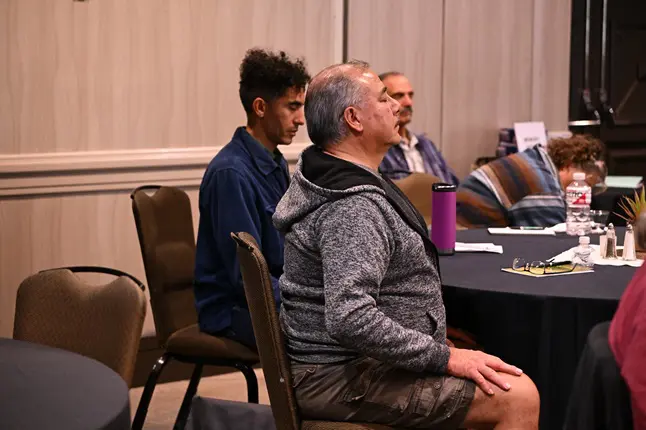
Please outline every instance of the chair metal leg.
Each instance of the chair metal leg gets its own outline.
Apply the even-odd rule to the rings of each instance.
[[[248,402],[257,404],[259,401],[258,384],[256,375],[253,368],[243,363],[236,363],[235,368],[242,372],[245,378],[247,383],[248,397]]]
[[[195,396],[202,374],[203,364],[196,364],[189,383],[173,428],[175,430],[184,430],[186,423],[188,417],[191,409],[193,397]]]
[[[164,354],[156,362],[146,382],[132,425],[132,430],[139,430],[143,429],[143,425],[147,414],[149,405],[158,379],[164,367],[171,358],[168,354]]]

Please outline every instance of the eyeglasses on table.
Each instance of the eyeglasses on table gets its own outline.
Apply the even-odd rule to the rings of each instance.
[[[536,260],[531,262],[522,258],[514,258],[512,265],[512,269],[516,271],[525,271],[539,275],[565,273],[572,272],[578,264],[568,261],[544,261]]]

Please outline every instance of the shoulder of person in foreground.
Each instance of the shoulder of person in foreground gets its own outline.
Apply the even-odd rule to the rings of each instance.
[[[229,186],[228,183],[232,180],[243,183],[248,183],[252,182],[252,161],[249,155],[243,151],[229,150],[225,147],[213,158],[207,167],[200,188],[203,193],[207,189],[220,188],[223,192]]]

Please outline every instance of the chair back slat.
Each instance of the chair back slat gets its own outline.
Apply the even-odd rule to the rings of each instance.
[[[174,187],[143,186],[131,193],[133,213],[137,230],[150,295],[151,305],[158,340],[163,347],[171,334],[190,325],[197,323],[193,285],[196,247],[190,200],[186,192]],[[151,196],[147,193],[151,190],[156,191]]]
[[[292,386],[290,366],[285,350],[284,336],[279,321],[269,272],[266,261],[253,237],[247,233],[242,232],[231,235],[237,244],[237,252],[243,279],[244,288],[250,312],[260,358],[265,378],[271,406],[277,428],[287,430],[296,430],[300,428],[300,422],[297,409],[297,405]]]
[[[392,180],[402,191],[406,195],[413,205],[422,215],[429,226],[432,221],[432,185],[441,181],[440,179],[432,175],[424,173],[413,172],[408,176],[402,179]]]
[[[97,360],[117,372],[130,387],[132,380],[146,309],[146,298],[142,287],[129,276],[121,276],[106,285],[93,285],[86,283],[68,269],[57,269],[42,272],[31,276],[23,281],[18,289],[13,338],[67,350]],[[96,271],[100,273],[111,273],[104,271]]]

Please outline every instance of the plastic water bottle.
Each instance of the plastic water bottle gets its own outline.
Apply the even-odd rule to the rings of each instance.
[[[567,206],[566,223],[566,231],[568,235],[586,235],[590,233],[591,229],[590,219],[591,187],[585,181],[586,175],[582,172],[575,172],[573,175],[573,181],[566,187],[566,202]]]
[[[594,267],[594,261],[592,255],[593,250],[590,246],[590,238],[587,236],[579,236],[579,246],[574,249],[573,255],[572,262],[580,266],[589,267]]]

